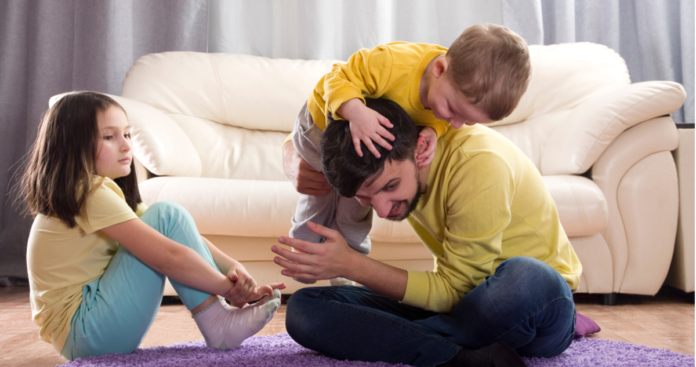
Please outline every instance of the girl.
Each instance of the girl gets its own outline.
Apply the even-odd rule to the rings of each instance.
[[[35,217],[28,243],[27,258],[33,319],[40,328],[40,337],[51,344],[67,359],[113,353],[131,353],[137,348],[153,322],[162,298],[165,277],[169,277],[180,298],[190,311],[208,346],[224,349],[236,347],[270,321],[280,304],[280,290],[286,287],[281,281],[259,287],[241,264],[223,253],[199,234],[191,216],[178,204],[159,202],[147,208],[141,201],[132,160],[131,131],[125,111],[117,102],[107,96],[90,92],[79,92],[64,97],[44,114],[28,165],[22,179],[22,190],[31,212]],[[231,308],[216,295],[222,295],[238,308]],[[265,295],[271,295],[251,306],[247,302],[260,299]]]

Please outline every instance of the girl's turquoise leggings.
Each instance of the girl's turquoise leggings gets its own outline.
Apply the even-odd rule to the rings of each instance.
[[[137,349],[153,322],[161,303],[166,276],[154,270],[142,262],[123,246],[120,246],[102,277],[84,285],[81,304],[72,318],[71,330],[61,353],[68,360],[112,353],[130,353]],[[213,266],[217,269],[209,249],[201,237],[190,214],[180,205],[167,202],[158,202],[147,209],[140,219],[168,238],[193,249]],[[192,288],[173,280],[170,280],[179,297],[190,311],[207,299],[210,294]]]

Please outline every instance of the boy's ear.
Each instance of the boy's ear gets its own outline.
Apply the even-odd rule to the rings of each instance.
[[[448,66],[448,61],[446,57],[439,57],[434,61],[432,72],[435,77],[439,77],[447,71],[449,64]]]
[[[425,158],[421,159],[418,159],[418,157],[421,153],[425,152],[427,148],[427,144],[425,140],[422,136],[419,136],[417,142],[416,147],[414,153],[414,159],[417,165],[420,167],[420,163],[425,160]]]

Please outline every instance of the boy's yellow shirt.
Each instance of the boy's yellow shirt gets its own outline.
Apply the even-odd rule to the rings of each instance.
[[[443,135],[449,124],[445,121],[437,119],[430,110],[426,110],[421,102],[419,90],[422,77],[428,65],[435,57],[446,54],[447,48],[438,45],[402,42],[395,42],[368,49],[362,49],[351,56],[347,62],[334,64],[331,72],[322,77],[309,97],[307,107],[316,125],[323,131],[327,124],[329,112],[336,118],[343,119],[336,112],[343,103],[354,98],[359,98],[364,102],[364,98],[386,98],[400,105],[414,121],[417,125],[433,127],[439,137]]]
[[[434,256],[436,268],[431,272],[409,271],[406,292],[402,303],[437,312],[449,312],[465,295],[492,275],[499,264],[508,259],[520,256],[536,258],[554,268],[566,281],[571,289],[577,289],[582,266],[562,227],[555,204],[543,181],[542,177],[530,160],[510,140],[481,124],[456,130],[451,127],[439,141],[434,159],[430,166],[426,192],[422,196],[416,208],[406,220]]]

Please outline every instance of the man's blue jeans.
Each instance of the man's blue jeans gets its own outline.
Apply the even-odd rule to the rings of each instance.
[[[475,349],[500,341],[515,349],[521,356],[536,357],[551,357],[559,354],[569,347],[573,339],[575,322],[575,309],[571,291],[563,278],[552,268],[541,261],[526,257],[517,257],[501,263],[494,274],[464,297],[449,314],[437,313],[406,305],[363,287],[321,287],[305,288],[294,293],[287,304],[286,327],[291,337],[301,345],[330,357],[343,360],[379,361],[419,366],[431,366],[450,361],[462,348]]]

